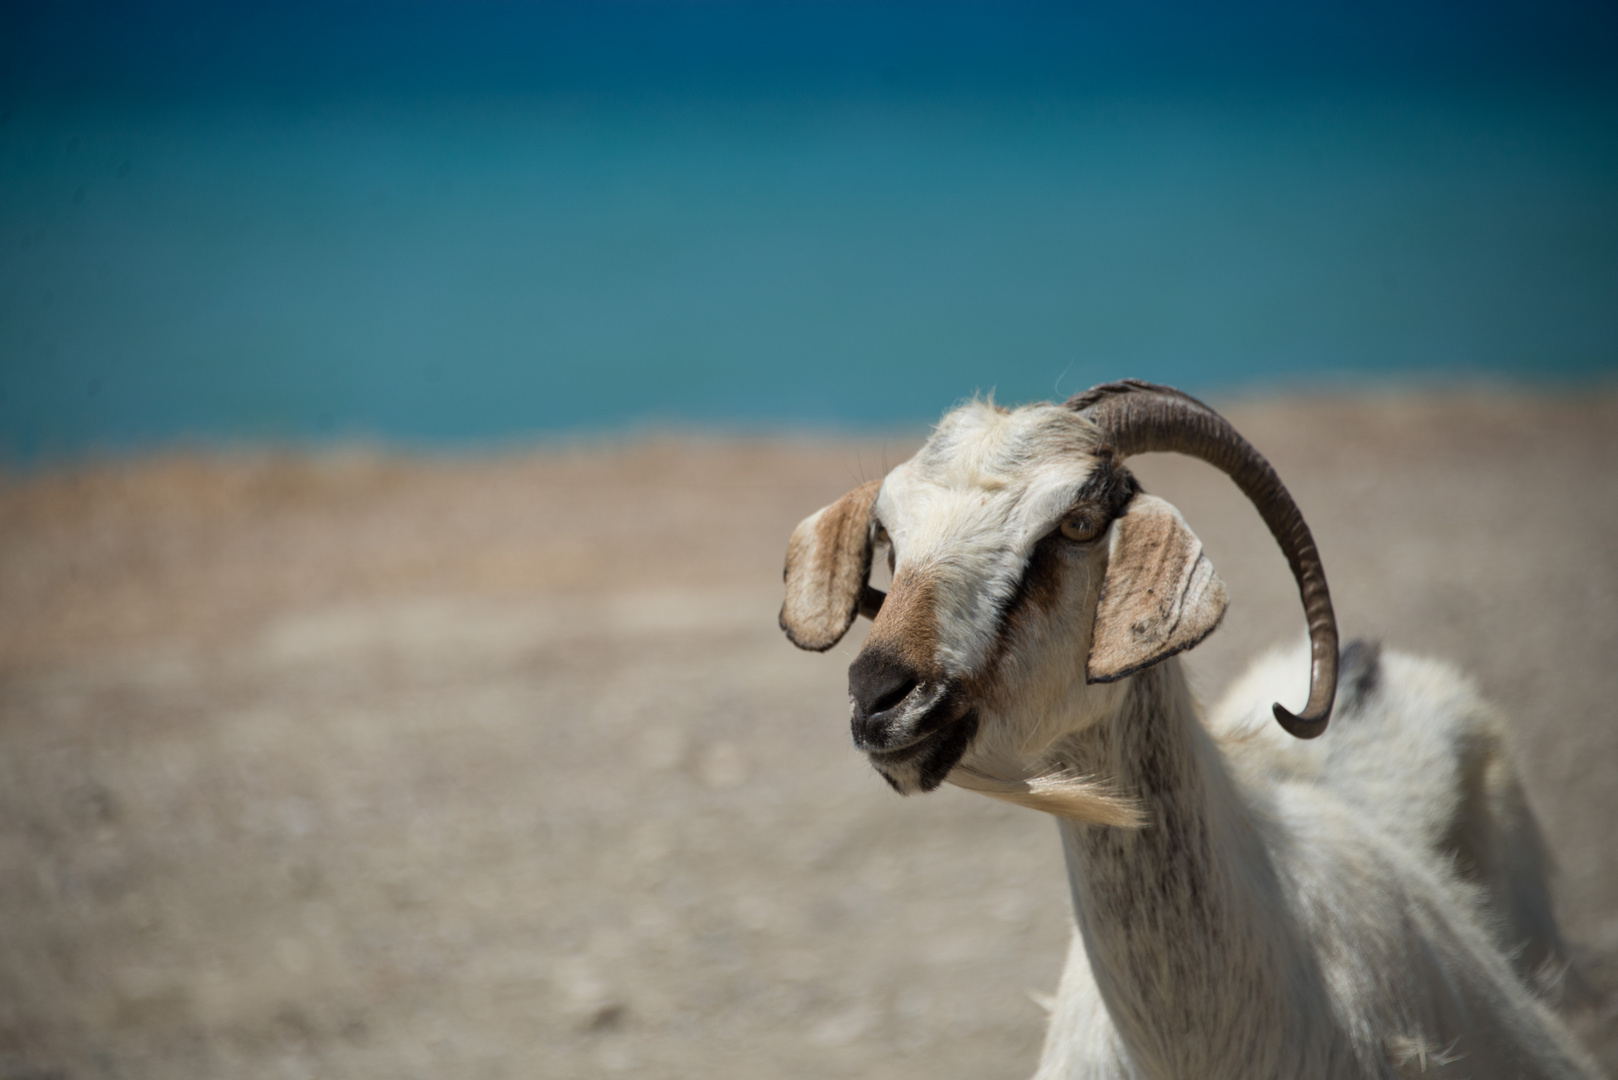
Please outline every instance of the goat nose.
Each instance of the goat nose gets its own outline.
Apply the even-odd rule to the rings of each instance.
[[[855,704],[857,718],[867,719],[890,709],[904,700],[921,682],[919,675],[911,666],[884,650],[867,648],[855,660],[849,668],[849,693]]]

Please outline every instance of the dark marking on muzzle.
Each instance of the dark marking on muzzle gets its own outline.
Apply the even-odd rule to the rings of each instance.
[[[975,710],[970,710],[954,717],[932,737],[897,752],[869,754],[872,764],[887,783],[901,794],[932,791],[941,785],[968,750],[978,731],[979,717]]]
[[[887,714],[907,698],[920,684],[923,677],[900,651],[883,642],[866,645],[849,668],[849,693],[854,705],[856,719]],[[856,742],[860,740],[856,726]]]

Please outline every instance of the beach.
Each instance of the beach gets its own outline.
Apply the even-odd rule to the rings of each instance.
[[[717,1076],[1021,1077],[1032,1073],[1072,925],[1058,835],[1041,815],[952,789],[900,799],[849,745],[845,672],[868,623],[824,656],[794,650],[776,626],[784,541],[797,521],[911,454],[921,432],[879,436],[759,438],[652,435],[453,455],[372,448],[171,452],[7,474],[0,490],[0,1078]],[[1309,520],[1326,563],[1342,633],[1459,664],[1512,719],[1524,781],[1558,862],[1558,913],[1598,998],[1570,1016],[1609,1072],[1618,1072],[1618,618],[1618,394],[1546,397],[1485,392],[1216,400],[1279,470]],[[1304,626],[1287,563],[1235,486],[1202,463],[1153,455],[1132,464],[1148,489],[1180,507],[1233,597],[1224,626],[1186,659],[1196,689],[1209,702],[1264,649],[1297,640]]]

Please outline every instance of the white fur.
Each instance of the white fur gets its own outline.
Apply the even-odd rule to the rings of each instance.
[[[980,728],[951,781],[990,794],[1077,776],[1136,800],[1145,827],[1119,828],[1117,814],[1064,812],[1063,832],[1078,929],[1056,1001],[1038,1077],[1593,1077],[1587,1056],[1511,965],[1507,951],[1527,941],[1553,959],[1560,952],[1543,887],[1544,854],[1508,759],[1500,719],[1448,668],[1391,654],[1382,660],[1380,686],[1338,713],[1323,739],[1294,742],[1269,719],[1270,702],[1301,700],[1309,672],[1306,654],[1296,651],[1260,661],[1204,726],[1174,658],[1112,685],[1086,685],[1083,673],[1108,554],[1106,542],[1065,550],[1059,602],[1005,626],[998,620],[1038,541],[1051,533],[1094,467],[1094,428],[1056,405],[1006,411],[976,402],[949,414],[917,456],[887,475],[873,510],[897,551],[896,581],[924,572],[936,582],[935,633],[941,667],[974,688]]]
[[[1498,895],[1459,874],[1442,842],[1455,831],[1463,804],[1443,745],[1486,715],[1458,676],[1439,665],[1397,656],[1385,658],[1384,706],[1339,719],[1342,744],[1292,742],[1266,715],[1276,690],[1301,689],[1286,662],[1307,672],[1307,651],[1299,648],[1263,666],[1233,690],[1210,735],[1198,721],[1175,659],[1145,675],[1175,706],[1156,715],[1176,735],[1212,870],[1199,882],[1197,907],[1211,913],[1195,934],[1176,935],[1176,902],[1163,902],[1162,937],[1143,948],[1119,929],[1118,894],[1095,883],[1143,867],[1172,894],[1180,886],[1143,844],[1107,858],[1093,841],[1102,826],[1062,821],[1078,928],[1051,1018],[1038,1078],[1214,1076],[1410,1077],[1589,1077],[1595,1067],[1510,961]],[[1142,978],[1142,951],[1174,969],[1179,997]],[[1068,752],[1083,760],[1097,752],[1081,733]],[[1413,724],[1409,710],[1436,706]],[[1359,767],[1335,769],[1336,761],[1354,757]],[[1554,940],[1554,923],[1539,930]]]
[[[888,532],[899,558],[895,573],[930,573],[942,583],[937,621],[942,667],[953,675],[979,671],[995,641],[995,613],[1015,587],[1032,548],[1068,506],[1091,472],[1095,427],[1070,411],[1053,406],[1032,406],[1007,413],[986,402],[973,402],[947,415],[921,452],[886,475],[874,511]]]
[[[1290,738],[1270,721],[1269,702],[1301,699],[1307,691],[1307,642],[1261,656],[1229,690],[1207,722],[1226,749],[1226,762],[1254,790],[1282,784],[1315,784],[1358,811],[1372,828],[1415,852],[1438,852],[1487,901],[1481,916],[1520,971],[1551,997],[1561,994],[1567,952],[1556,927],[1547,889],[1550,859],[1511,762],[1510,731],[1503,715],[1481,697],[1473,681],[1449,665],[1396,652],[1382,654],[1378,684],[1360,708],[1339,709],[1330,739],[1303,741]]]

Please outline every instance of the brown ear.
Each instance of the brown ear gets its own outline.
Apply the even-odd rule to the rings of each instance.
[[[1217,628],[1227,605],[1227,590],[1203,552],[1201,541],[1192,533],[1175,507],[1163,500],[1138,494],[1113,525],[1108,566],[1097,608],[1086,672],[1089,683],[1116,681],[1197,644]]]
[[[840,641],[856,617],[861,593],[867,581],[872,559],[874,534],[870,513],[881,485],[880,479],[864,484],[801,522],[789,538],[784,575],[786,595],[778,622],[794,645],[807,650],[825,651]]]

